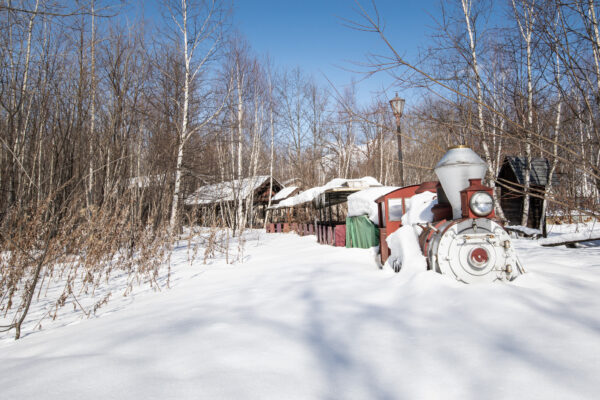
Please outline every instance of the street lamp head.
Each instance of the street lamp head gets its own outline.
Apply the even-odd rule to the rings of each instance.
[[[389,102],[391,107],[393,111],[393,113],[396,118],[400,118],[402,116],[403,110],[405,103],[405,99],[399,98],[397,92],[395,98],[391,99]]]

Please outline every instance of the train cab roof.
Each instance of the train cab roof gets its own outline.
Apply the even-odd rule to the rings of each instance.
[[[380,203],[385,201],[386,199],[395,198],[405,198],[413,196],[416,192],[416,190],[422,185],[409,185],[411,186],[406,186],[392,191],[386,194],[381,196],[375,200],[376,203]]]

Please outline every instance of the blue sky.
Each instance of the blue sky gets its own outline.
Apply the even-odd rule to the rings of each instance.
[[[235,5],[234,16],[234,26],[246,36],[253,49],[260,55],[269,55],[276,65],[291,68],[298,66],[315,77],[320,82],[328,85],[327,78],[340,89],[353,79],[360,80],[362,76],[343,70],[358,68],[351,63],[363,61],[366,53],[380,53],[384,51],[382,44],[375,34],[355,31],[345,26],[341,18],[357,20],[356,5],[354,0],[238,0]],[[387,36],[401,53],[410,59],[417,55],[419,46],[425,46],[434,23],[431,16],[437,14],[438,0],[379,0],[376,2],[381,18],[385,23]],[[389,87],[392,82],[386,74],[378,74],[358,84],[359,103],[365,104],[383,88]],[[361,0],[364,6],[370,6],[370,0]],[[393,88],[388,91],[389,97],[394,95]]]
[[[330,87],[329,80],[340,92],[354,79],[357,83],[357,97],[359,104],[366,105],[383,89],[387,89],[387,98],[394,96],[393,82],[387,74],[381,73],[362,81],[362,75],[347,70],[357,70],[356,62],[365,62],[365,55],[369,53],[383,54],[386,50],[376,34],[357,31],[347,27],[342,19],[359,20],[355,0],[234,0],[233,27],[246,37],[252,48],[259,57],[268,55],[276,67],[285,68],[299,67],[323,85]],[[433,18],[439,15],[439,0],[376,0],[381,19],[386,28],[386,34],[398,51],[410,60],[415,60],[420,47],[426,46],[435,25]],[[134,14],[142,14],[160,24],[156,1],[132,3]],[[407,107],[411,106],[411,94],[400,91],[399,95],[407,98]],[[363,6],[370,9],[371,0],[360,0]]]

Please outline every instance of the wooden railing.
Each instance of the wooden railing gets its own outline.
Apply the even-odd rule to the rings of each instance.
[[[318,243],[340,247],[344,247],[346,243],[346,225],[342,223],[337,224],[305,223],[268,223],[266,230],[267,233],[285,233],[294,232],[301,236],[312,235],[316,235]]]

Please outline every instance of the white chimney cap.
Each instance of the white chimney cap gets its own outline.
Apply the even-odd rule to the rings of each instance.
[[[472,150],[466,146],[463,145],[450,148],[437,164],[434,170],[452,207],[454,220],[462,216],[461,205],[460,192],[469,186],[469,179],[483,179],[487,169],[487,164]]]

